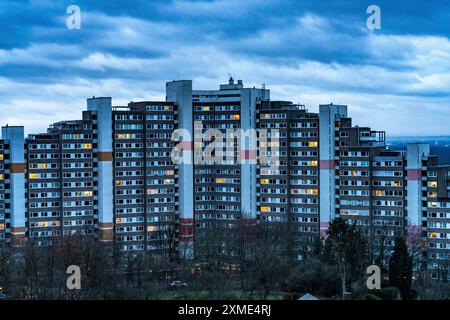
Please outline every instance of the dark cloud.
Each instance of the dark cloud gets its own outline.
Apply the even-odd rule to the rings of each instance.
[[[82,109],[82,99],[87,96],[109,94],[122,103],[132,99],[164,97],[164,81],[180,78],[193,78],[196,85],[214,88],[231,72],[252,85],[268,84],[275,98],[303,101],[315,105],[331,100],[352,105],[359,120],[402,134],[410,132],[411,118],[395,125],[382,117],[398,117],[399,110],[407,110],[418,123],[424,110],[428,112],[427,118],[436,118],[436,125],[425,130],[444,133],[450,116],[447,103],[450,98],[450,4],[445,1],[376,1],[382,11],[382,30],[369,31],[366,27],[366,9],[373,1],[357,0],[326,1],[308,0],[230,0],[196,1],[179,0],[95,1],[88,0],[70,1],[31,0],[27,1],[2,0],[0,5],[0,86],[0,117],[6,115],[9,105],[20,108],[22,104],[36,101],[35,106],[22,107],[27,112],[16,114],[18,122],[31,112],[46,110],[46,118],[32,128],[44,128],[52,114],[74,116]],[[67,6],[78,4],[82,11],[82,30],[68,30],[65,25]],[[384,105],[390,105],[381,116],[375,112]],[[440,116],[434,116],[437,109],[442,111]]]

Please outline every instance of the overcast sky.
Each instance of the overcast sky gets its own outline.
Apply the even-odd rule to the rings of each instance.
[[[28,133],[42,131],[52,122],[80,118],[87,97],[95,96],[112,96],[115,106],[143,99],[164,99],[165,82],[176,79],[193,79],[195,89],[216,89],[220,83],[226,82],[229,73],[242,80],[246,86],[260,86],[264,83],[271,92],[271,98],[303,103],[312,111],[317,111],[319,103],[347,104],[355,123],[387,131],[388,135],[450,135],[450,5],[449,1],[300,0],[284,1],[280,0],[150,1],[108,1],[0,0],[0,124],[25,125]],[[69,30],[66,26],[66,9],[73,3],[81,8],[81,30]],[[372,31],[366,28],[367,8],[372,3],[381,7],[381,29]]]

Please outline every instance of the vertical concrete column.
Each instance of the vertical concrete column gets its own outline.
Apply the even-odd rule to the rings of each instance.
[[[24,126],[7,126],[2,128],[2,135],[3,139],[9,142],[10,160],[9,158],[10,181],[10,215],[11,237],[11,246],[21,246],[24,242],[26,238],[25,215],[26,208],[25,205],[25,168],[26,164],[24,154]]]
[[[244,215],[243,220],[251,223],[255,223],[257,218],[257,207],[256,202],[257,186],[257,147],[256,124],[256,105],[257,101],[266,101],[270,99],[270,91],[263,89],[241,89],[241,96],[240,129],[242,128],[240,145],[241,163],[241,210]]]
[[[320,213],[320,234],[324,235],[328,229],[330,221],[334,219],[336,214],[335,211],[335,121],[341,117],[347,117],[347,106],[338,105],[329,105],[319,105],[319,152],[320,166],[319,177]]]
[[[112,164],[113,156],[112,138],[113,134],[112,125],[112,106],[110,97],[101,97],[87,100],[88,111],[95,113],[97,118],[97,141],[98,177],[98,218],[99,240],[107,242],[112,241],[114,236],[113,231],[114,226],[113,219],[114,202],[113,195],[113,168]]]
[[[407,168],[406,166],[407,174],[407,219],[408,229],[414,233],[420,234],[422,222],[422,182],[421,184],[422,176],[422,160],[430,155],[430,144],[425,144],[416,143],[407,145]]]
[[[180,240],[185,243],[192,244],[194,237],[194,195],[193,150],[193,115],[192,92],[192,80],[180,80],[166,83],[166,101],[178,104],[178,128],[184,130],[190,134],[189,140],[185,140],[180,144],[182,147],[182,162],[179,166],[178,177],[179,175],[179,204]]]

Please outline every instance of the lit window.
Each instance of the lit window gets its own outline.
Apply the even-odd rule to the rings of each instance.
[[[234,116],[233,114],[233,119],[235,120],[239,120],[240,119],[240,115],[239,114],[235,114]]]
[[[5,229],[5,225],[4,224],[0,224],[0,230],[4,230]]]
[[[262,184],[269,184],[269,179],[261,179],[260,182]]]
[[[88,143],[87,144],[83,144],[83,149],[92,149],[92,144]]]
[[[431,181],[429,182],[428,183],[428,187],[435,188],[437,187],[437,182],[435,181]]]
[[[117,218],[116,221],[116,223],[123,223],[123,218]]]
[[[216,178],[216,183],[225,183],[225,179],[221,178]]]
[[[4,155],[2,154],[0,154],[0,160],[3,160],[4,159]]]
[[[156,227],[154,226],[148,226],[147,229],[148,232],[151,232],[156,231]]]
[[[318,145],[317,141],[310,141],[309,143],[309,147],[317,147]]]
[[[29,179],[36,179],[40,176],[36,173],[30,173],[29,175]]]
[[[261,207],[261,212],[269,212],[270,210],[270,208],[268,207]]]
[[[318,162],[316,161],[310,161],[309,165],[310,163],[310,166],[317,166],[318,164]]]

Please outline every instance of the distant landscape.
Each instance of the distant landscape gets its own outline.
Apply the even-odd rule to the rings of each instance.
[[[409,143],[414,143],[418,142],[423,143],[427,143],[431,145],[431,154],[439,156],[439,165],[450,165],[450,136],[433,136],[411,137],[412,136],[404,137],[399,136],[397,137],[393,137],[387,138],[387,144],[390,149],[395,150],[406,150],[406,145]]]

